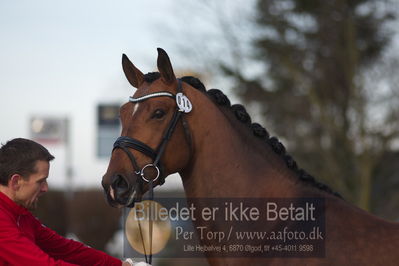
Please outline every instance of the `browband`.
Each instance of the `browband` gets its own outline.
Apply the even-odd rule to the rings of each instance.
[[[129,97],[129,101],[134,103],[143,101],[147,99],[157,97],[161,97],[165,96],[170,97],[174,99],[175,97],[175,95],[169,92],[165,92],[167,91],[163,92],[157,92],[145,95],[137,98],[131,97]]]

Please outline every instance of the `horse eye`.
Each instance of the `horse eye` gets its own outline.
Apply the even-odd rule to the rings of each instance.
[[[156,119],[160,119],[164,117],[165,116],[165,112],[163,110],[159,109],[158,109],[152,114],[151,118]]]

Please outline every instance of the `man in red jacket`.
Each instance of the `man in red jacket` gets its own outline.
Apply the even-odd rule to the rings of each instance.
[[[29,211],[36,208],[39,197],[48,190],[47,180],[49,173],[49,163],[54,157],[41,145],[33,141],[19,138],[8,142],[0,148],[0,265],[108,265],[122,265],[122,261],[97,250],[88,247],[78,242],[61,237],[57,233],[41,224]],[[123,265],[133,265],[132,260],[123,262]]]

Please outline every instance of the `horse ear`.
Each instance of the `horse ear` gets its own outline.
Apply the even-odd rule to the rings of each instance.
[[[140,86],[144,81],[144,76],[142,72],[134,66],[134,65],[124,53],[122,56],[122,66],[126,77],[131,85],[136,88],[139,88]]]
[[[157,48],[158,53],[157,66],[159,71],[161,75],[162,80],[167,84],[170,84],[176,81],[176,80],[170,60],[166,52],[161,48]]]

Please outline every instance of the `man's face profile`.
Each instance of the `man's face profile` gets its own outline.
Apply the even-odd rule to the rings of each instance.
[[[19,178],[18,183],[18,187],[15,194],[15,202],[24,207],[30,210],[34,210],[37,206],[38,198],[48,190],[47,180],[49,173],[49,162],[40,160],[36,161],[35,168],[36,171],[28,176],[23,177]]]

